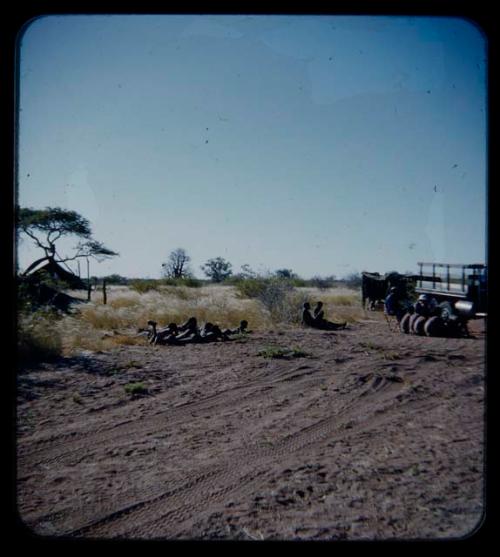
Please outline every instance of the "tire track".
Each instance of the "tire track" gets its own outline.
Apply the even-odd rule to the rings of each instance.
[[[342,429],[353,415],[349,411],[353,406],[354,399],[341,412],[330,416],[280,440],[270,448],[256,444],[236,453],[211,469],[177,485],[149,499],[128,505],[66,534],[70,536],[89,535],[93,537],[105,535],[116,536],[156,536],[163,532],[182,527],[180,523],[192,517],[196,509],[207,509],[211,504],[221,501],[230,491],[237,490],[241,495],[243,487],[252,485],[268,470],[270,463],[293,453],[322,444],[325,437],[329,437],[329,443],[338,442],[357,434],[360,430],[369,431],[390,420],[392,416],[388,410],[375,418],[372,414],[367,416],[354,427]],[[372,395],[391,386],[390,382],[379,377],[374,377],[370,384],[362,392],[366,396]],[[393,400],[392,407],[400,404]],[[344,421],[338,418],[345,414]]]
[[[214,411],[221,407],[225,409],[239,407],[243,403],[262,396],[262,394],[282,383],[286,378],[273,376],[237,386],[229,390],[222,391],[198,401],[184,403],[175,407],[171,407],[145,418],[138,417],[125,419],[104,428],[99,427],[85,431],[77,432],[71,431],[42,441],[42,445],[30,450],[30,439],[24,439],[18,443],[18,457],[20,466],[25,461],[29,460],[31,465],[38,465],[59,462],[65,462],[73,457],[79,457],[70,462],[76,463],[82,460],[81,453],[86,458],[91,457],[87,449],[91,438],[91,445],[99,451],[111,441],[115,447],[123,440],[129,440],[135,435],[145,436],[157,433],[164,427],[164,423],[168,423],[169,427],[177,425],[196,412]],[[307,383],[317,383],[319,376],[310,377],[313,371],[304,375]],[[293,377],[297,368],[285,371]],[[240,396],[234,396],[240,392],[244,393]],[[301,388],[307,385],[302,384]]]

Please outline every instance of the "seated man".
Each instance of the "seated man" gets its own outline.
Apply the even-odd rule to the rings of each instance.
[[[324,317],[323,302],[318,301],[314,310],[314,319],[315,323],[318,328],[330,330],[343,329],[345,328],[347,324],[346,322],[342,323],[335,323],[331,321],[326,320]]]
[[[315,325],[315,320],[314,318],[311,314],[311,307],[309,302],[305,302],[303,305],[301,320],[302,324],[306,326],[309,326],[314,327]]]
[[[315,310],[317,316],[313,317],[310,312],[310,304],[307,302],[303,304],[302,320],[302,324],[315,328],[326,330],[331,330],[344,329],[347,324],[346,322],[342,323],[335,323],[324,319],[324,313],[322,309],[323,303],[321,302],[318,303]]]
[[[324,302],[318,301],[314,310],[314,318],[317,320],[323,320],[324,318],[324,312],[322,308],[323,307],[323,303]]]

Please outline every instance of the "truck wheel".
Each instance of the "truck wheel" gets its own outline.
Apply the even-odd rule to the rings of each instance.
[[[440,316],[445,322],[448,321],[453,314],[453,309],[452,304],[448,301],[446,301],[439,304],[439,312]]]
[[[408,313],[406,313],[401,320],[400,325],[400,331],[406,334],[410,333],[409,332],[409,326],[411,315]]]
[[[437,316],[433,316],[427,320],[424,326],[424,331],[427,336],[439,336],[442,332],[442,323],[441,318]]]
[[[427,319],[427,318],[423,316],[419,316],[414,320],[413,325],[413,330],[414,334],[420,335],[424,335],[424,329]]]
[[[410,316],[409,325],[409,333],[411,334],[415,334],[414,325],[416,320],[421,316],[415,313]]]

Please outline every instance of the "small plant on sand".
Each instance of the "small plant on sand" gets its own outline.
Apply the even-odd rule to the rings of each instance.
[[[298,348],[287,348],[283,347],[269,346],[260,351],[258,354],[259,355],[265,358],[282,359],[302,358],[311,356],[308,353]]]
[[[74,402],[77,404],[81,405],[83,404],[83,400],[79,393],[74,393],[72,397],[73,402]]]
[[[141,382],[137,382],[135,383],[128,383],[124,388],[127,394],[131,395],[132,396],[139,396],[148,394],[148,390],[146,386]]]

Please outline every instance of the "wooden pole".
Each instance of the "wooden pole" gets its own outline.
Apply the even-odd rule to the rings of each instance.
[[[106,285],[106,281],[107,280],[103,279],[103,304],[106,305],[107,303],[107,298]]]
[[[89,262],[88,257],[87,259],[87,301],[91,301],[91,293],[92,287],[90,279]]]

